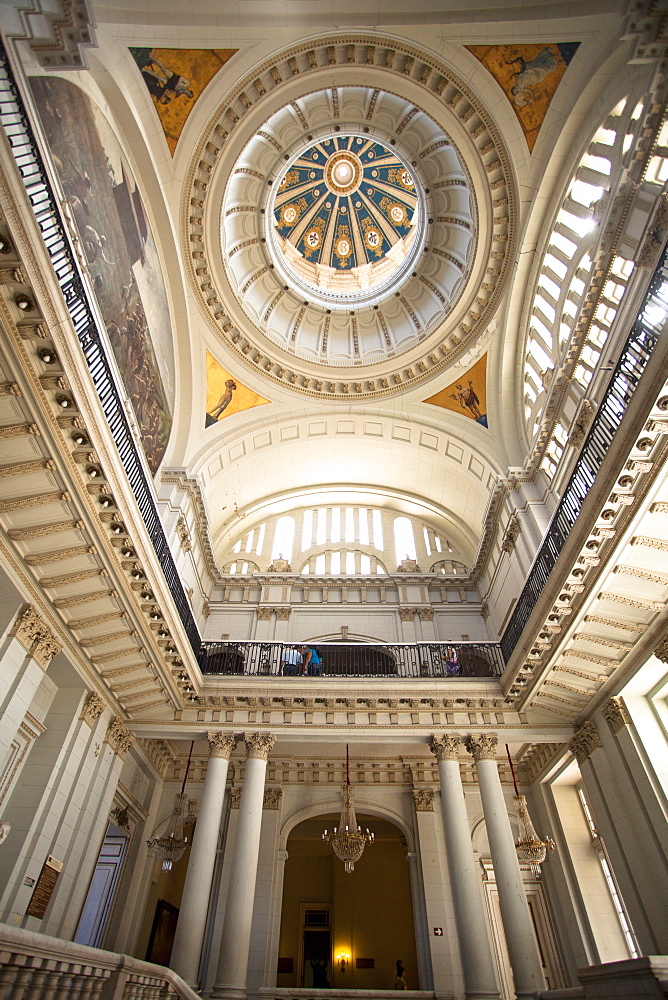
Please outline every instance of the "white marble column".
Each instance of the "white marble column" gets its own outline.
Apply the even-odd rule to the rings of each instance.
[[[492,735],[468,737],[466,744],[475,761],[492,862],[496,878],[501,913],[514,980],[516,997],[520,1000],[531,1000],[535,992],[546,988],[533,924],[525,891],[496,759],[497,737]]]
[[[274,739],[270,734],[244,733],[247,752],[247,758],[237,826],[216,980],[212,997],[245,1000],[254,897],[258,863],[266,768],[268,756],[274,744]]]
[[[430,748],[437,758],[440,778],[442,811],[447,853],[463,970],[466,997],[478,1000],[498,1000],[499,992],[482,897],[481,876],[475,860],[458,759],[461,739],[458,735],[431,737]]]
[[[198,972],[207,918],[208,903],[210,894],[221,822],[229,759],[236,743],[235,736],[221,733],[208,733],[209,758],[184,887],[170,963],[170,967],[190,985],[196,988],[198,980]]]

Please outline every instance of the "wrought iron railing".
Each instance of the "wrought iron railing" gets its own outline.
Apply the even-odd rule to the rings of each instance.
[[[523,632],[581,510],[586,497],[604,461],[633,394],[637,387],[664,326],[668,304],[668,250],[667,246],[651,280],[641,308],[625,344],[576,463],[502,638],[501,645],[504,661],[508,661]]]
[[[136,502],[189,640],[195,652],[199,649],[201,638],[169,547],[155,503],[153,491],[132,433],[97,324],[60,212],[56,198],[5,49],[0,43],[0,120],[62,293],[91,376],[128,480],[129,488]]]
[[[280,642],[228,642],[204,642],[200,651],[199,662],[203,674],[246,676],[365,678],[369,677],[434,679],[462,677],[479,678],[499,677],[504,666],[498,642],[463,642],[453,643],[431,642],[412,644],[366,644],[352,643],[322,644],[311,648]],[[320,663],[306,663],[308,648],[316,649]]]

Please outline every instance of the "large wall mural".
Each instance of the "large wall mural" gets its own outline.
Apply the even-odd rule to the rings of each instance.
[[[224,418],[247,409],[270,402],[241,383],[219,364],[207,350],[206,355],[206,382],[207,390],[205,427],[212,426]]]
[[[530,151],[532,151],[549,106],[559,84],[580,43],[567,43],[470,46],[466,47],[489,71],[502,88],[512,105],[522,128]]]
[[[212,50],[130,47],[130,50],[154,103],[172,156],[186,121],[200,95],[216,73],[239,50],[235,49]]]
[[[156,473],[166,449],[173,417],[168,400],[173,399],[175,389],[172,332],[168,303],[158,254],[136,181],[110,124],[87,95],[71,82],[55,77],[32,77],[31,86],[55,165],[78,228],[98,303],[125,387],[135,412],[145,453],[152,473]]]
[[[465,415],[483,426],[487,428],[486,386],[487,354],[485,354],[460,378],[424,401],[430,404]]]

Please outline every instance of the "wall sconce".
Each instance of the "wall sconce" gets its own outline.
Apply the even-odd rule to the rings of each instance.
[[[350,954],[346,952],[342,951],[336,956],[336,960],[339,966],[340,972],[344,974],[348,965],[349,965],[351,958]]]

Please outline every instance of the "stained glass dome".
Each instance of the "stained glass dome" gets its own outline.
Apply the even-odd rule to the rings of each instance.
[[[388,293],[389,287],[399,283],[411,266],[423,242],[424,214],[419,184],[411,168],[397,153],[375,137],[349,133],[332,135],[319,139],[298,152],[286,166],[273,200],[269,216],[275,260],[291,284],[295,283],[313,299],[343,306],[351,302],[367,301]]]

